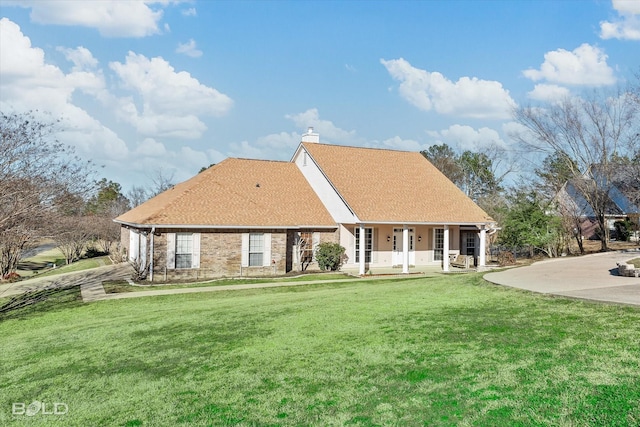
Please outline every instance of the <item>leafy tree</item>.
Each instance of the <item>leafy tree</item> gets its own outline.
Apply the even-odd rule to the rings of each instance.
[[[345,253],[345,248],[336,243],[323,242],[319,244],[316,251],[316,258],[321,270],[327,270],[336,271],[342,264]]]
[[[545,158],[540,167],[535,169],[535,173],[542,181],[542,189],[549,199],[552,199],[560,190],[564,184],[575,176],[575,172],[578,168],[576,162],[563,152],[556,151]]]
[[[485,153],[476,153],[469,151],[465,151],[460,157],[460,162],[463,175],[461,185],[462,190],[471,198],[476,201],[485,196],[497,193],[502,190],[492,168],[492,161]]]
[[[446,144],[439,145],[432,145],[426,150],[420,152],[426,158],[451,181],[457,185],[460,185],[463,177],[463,173],[458,154],[450,147]]]
[[[547,213],[547,205],[541,201],[535,192],[516,192],[511,198],[511,205],[505,218],[499,238],[499,242],[510,247],[528,248],[532,256],[536,250],[542,252],[551,257],[557,256],[562,244],[562,230],[560,218]]]
[[[102,178],[96,185],[97,191],[88,201],[86,207],[87,213],[91,215],[103,215],[115,217],[125,212],[130,209],[129,201],[121,192],[121,184]]]

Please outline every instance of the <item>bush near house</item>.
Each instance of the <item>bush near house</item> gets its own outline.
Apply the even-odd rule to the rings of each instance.
[[[316,256],[318,264],[321,270],[327,270],[336,271],[342,264],[345,252],[345,248],[336,243],[330,243],[326,242],[318,245]]]

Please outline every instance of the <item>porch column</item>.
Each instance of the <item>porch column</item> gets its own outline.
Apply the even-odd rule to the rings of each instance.
[[[403,227],[403,271],[402,269],[403,274],[409,273],[409,230],[406,224]]]
[[[365,273],[365,230],[364,224],[360,224],[359,227],[359,275],[364,275]]]
[[[479,257],[479,261],[478,263],[480,267],[484,267],[486,264],[486,229],[484,225],[481,227],[480,234],[480,238]]]
[[[449,270],[449,227],[448,225],[444,225],[443,238],[443,271],[448,272]]]

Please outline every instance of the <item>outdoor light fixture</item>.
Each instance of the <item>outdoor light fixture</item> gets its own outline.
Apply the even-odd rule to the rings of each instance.
[[[421,235],[418,236],[418,241],[421,242]]]
[[[390,238],[391,239],[389,235],[387,235],[387,242],[390,242]]]

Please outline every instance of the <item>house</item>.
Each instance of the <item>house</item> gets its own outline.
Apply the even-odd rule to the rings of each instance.
[[[561,213],[574,219],[583,239],[601,240],[597,217],[593,208],[586,199],[580,189],[585,188],[595,188],[593,184],[594,178],[581,177],[566,182],[557,194],[555,199]],[[602,196],[597,200],[603,205],[604,219],[609,236],[615,236],[615,222],[624,220],[631,217],[637,220],[640,210],[627,195],[626,182],[612,180],[609,185],[600,184],[603,189]]]
[[[322,144],[310,127],[289,162],[229,158],[118,217],[114,220],[121,225],[122,243],[130,259],[149,266],[149,280],[280,274],[295,270],[304,259],[313,260],[314,247],[323,242],[337,242],[347,250],[343,268],[363,274],[372,268],[395,267],[408,274],[412,266],[425,265],[441,266],[448,272],[451,258],[459,254],[473,255],[478,266],[484,266],[486,233],[495,222],[427,160],[420,153]]]

